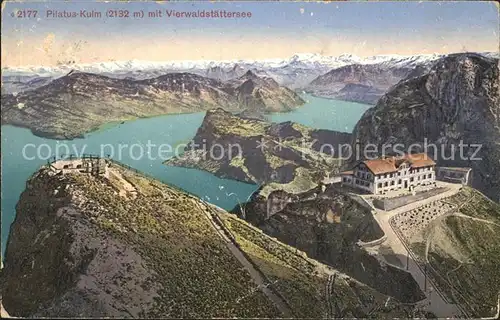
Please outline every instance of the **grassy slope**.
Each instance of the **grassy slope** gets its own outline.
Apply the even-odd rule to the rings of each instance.
[[[326,276],[315,273],[315,267],[300,255],[295,253],[295,249],[272,241],[259,230],[250,226],[245,222],[229,214],[226,214],[222,216],[223,221],[235,236],[238,244],[242,249],[268,278],[275,289],[282,294],[291,306],[296,315],[302,317],[322,317],[325,311],[324,294],[324,286],[326,282]]]
[[[446,292],[465,307],[469,311],[471,316],[478,317],[485,317],[494,315],[496,311],[497,301],[500,290],[500,259],[500,205],[493,202],[477,191],[470,188],[465,188],[459,193],[447,200],[458,205],[463,204],[459,212],[468,216],[487,220],[494,223],[474,220],[464,217],[452,215],[445,218],[438,224],[434,226],[434,234],[429,251],[428,259],[432,266],[441,276],[441,284]],[[447,281],[451,286],[447,285]]]
[[[273,304],[259,291],[247,296],[255,286],[248,274],[240,265],[217,235],[204,215],[199,202],[154,180],[147,179],[129,171],[120,169],[124,177],[140,191],[136,199],[129,201],[124,201],[115,194],[111,182],[82,175],[72,177],[79,190],[84,190],[87,198],[94,200],[87,203],[107,208],[94,218],[95,222],[129,245],[141,255],[159,275],[157,280],[163,289],[157,302],[158,307],[155,314],[149,316],[222,317],[270,317],[279,315]]]
[[[268,278],[272,285],[288,302],[297,317],[322,318],[328,314],[334,317],[396,317],[407,316],[411,307],[406,307],[366,286],[342,274],[337,273],[338,277],[334,284],[330,302],[333,310],[327,311],[330,307],[326,300],[325,290],[328,277],[324,266],[310,259],[303,253],[264,234],[258,229],[248,224],[244,221],[229,214],[222,214],[222,219],[227,227],[231,230],[241,248]]]

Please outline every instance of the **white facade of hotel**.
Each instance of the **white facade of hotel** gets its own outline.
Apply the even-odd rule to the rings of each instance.
[[[342,176],[342,183],[360,189],[367,191],[374,194],[381,194],[388,191],[395,190],[405,189],[409,190],[419,185],[426,185],[434,183],[436,178],[434,165],[417,168],[411,168],[409,164],[405,162],[398,167],[397,171],[375,174],[363,163],[358,164],[354,169],[352,174]]]

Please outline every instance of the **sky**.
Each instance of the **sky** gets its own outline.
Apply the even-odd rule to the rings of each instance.
[[[52,66],[57,64],[136,60],[162,61],[173,60],[221,60],[286,58],[299,53],[316,53],[326,55],[352,54],[360,56],[368,56],[382,54],[398,54],[402,55],[457,52],[464,51],[499,51],[499,8],[494,2],[421,2],[331,2],[327,3],[311,2],[162,2],[103,2],[81,1],[64,2],[51,0],[50,2],[2,2],[2,41],[1,57],[2,67],[34,65]],[[167,10],[173,10],[177,12],[203,10],[224,10],[234,12],[251,12],[251,18],[176,18],[167,16]],[[59,18],[47,16],[48,12],[76,12],[78,16],[81,10],[101,12],[101,18]],[[105,17],[108,10],[128,10],[129,18]],[[37,11],[37,17],[18,17],[18,13],[28,15],[28,10]],[[162,10],[163,17],[148,17],[148,12]],[[144,14],[143,18],[132,15],[140,12]]]

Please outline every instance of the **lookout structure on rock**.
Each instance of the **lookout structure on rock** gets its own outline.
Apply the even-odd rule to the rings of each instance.
[[[83,156],[85,157],[72,159],[73,158],[58,160],[50,163],[50,168],[57,173],[61,173],[65,174],[70,173],[84,173],[94,175],[105,175],[108,165],[107,160],[94,156]]]

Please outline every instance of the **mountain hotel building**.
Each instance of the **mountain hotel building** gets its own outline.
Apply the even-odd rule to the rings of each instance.
[[[411,190],[416,186],[421,185],[427,185],[435,182],[435,169],[436,163],[424,152],[419,154],[409,154],[399,157],[390,157],[372,160],[363,161],[359,163],[350,171],[341,173],[342,184],[346,185],[369,192],[373,194],[382,194],[387,191],[404,189]]]

